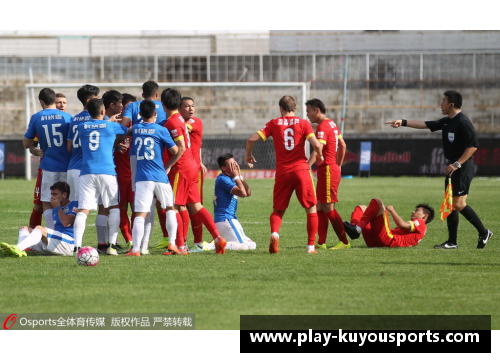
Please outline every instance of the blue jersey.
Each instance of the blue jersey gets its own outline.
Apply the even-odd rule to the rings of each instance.
[[[80,135],[83,158],[80,175],[91,174],[99,174],[116,175],[115,166],[113,158],[113,153],[114,143],[117,135],[122,135],[127,132],[127,128],[117,123],[103,120],[94,120],[82,123],[78,125],[78,131]]]
[[[133,145],[136,151],[137,163],[136,182],[143,181],[152,181],[165,183],[169,183],[162,159],[164,148],[169,149],[176,145],[166,128],[154,123],[143,123],[136,124],[132,128]]]
[[[54,230],[58,231],[74,238],[74,223],[67,227],[64,226],[61,222],[58,213],[59,208],[55,209],[52,209],[52,213],[54,222]],[[78,201],[71,201],[67,206],[62,207],[63,211],[66,215],[72,215],[76,216],[78,209]]]
[[[238,196],[231,194],[232,189],[237,186],[235,182],[228,176],[221,173],[216,179],[215,183],[214,198],[213,202],[214,206],[214,222],[221,222],[226,220],[237,219],[236,215],[238,202]]]
[[[39,144],[44,153],[44,156],[41,161],[40,165],[40,169],[52,172],[67,172],[68,166],[71,155],[67,150],[67,136],[72,116],[57,109],[44,109],[31,117],[28,129],[24,138],[32,140],[38,135]]]
[[[81,141],[79,135],[78,128],[78,124],[92,120],[92,118],[86,109],[80,113],[74,116],[70,126],[67,139],[72,141],[72,149],[71,158],[68,166],[68,170],[75,169],[81,169],[81,165],[83,158],[81,147]]]

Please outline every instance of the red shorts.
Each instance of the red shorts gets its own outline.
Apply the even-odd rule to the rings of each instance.
[[[317,186],[316,190],[318,203],[334,203],[338,202],[338,188],[341,178],[341,174],[340,169],[337,164],[328,165],[317,168]]]
[[[200,201],[203,205],[203,191],[204,177],[202,167],[201,169],[201,165],[198,170],[198,174],[197,178],[199,194]]]
[[[368,224],[363,228],[362,233],[365,242],[368,247],[390,247],[393,242],[394,237],[390,228],[390,224],[388,216],[386,210],[384,213],[376,217]],[[360,220],[363,213],[360,208],[356,208],[352,215],[351,221],[354,217],[354,219]]]
[[[310,170],[306,169],[307,170],[300,170],[291,172],[276,176],[273,195],[273,208],[277,210],[287,210],[292,193],[295,191],[298,199],[303,208],[308,208],[316,205],[316,196],[314,184]]]
[[[174,198],[174,205],[185,205],[188,203],[195,203],[200,202],[200,196],[198,186],[198,167],[196,166],[188,170],[171,170],[168,176],[173,190]]]
[[[42,171],[39,167],[38,169],[38,173],[34,191],[34,199],[33,203],[36,204],[41,205],[42,203],[41,199],[40,201],[41,191],[41,185],[42,175]]]
[[[131,206],[134,202],[134,191],[132,191],[132,183],[130,178],[117,178],[118,185],[119,189],[119,208],[124,208],[127,204],[131,204]]]

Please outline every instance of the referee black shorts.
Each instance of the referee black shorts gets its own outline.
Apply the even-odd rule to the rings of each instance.
[[[472,159],[468,159],[458,170],[454,171],[451,177],[451,181],[453,190],[453,196],[463,196],[469,194],[469,188],[473,178],[474,178],[476,171],[475,165]],[[445,190],[447,185],[447,179],[445,179]],[[451,164],[452,162],[448,162]]]

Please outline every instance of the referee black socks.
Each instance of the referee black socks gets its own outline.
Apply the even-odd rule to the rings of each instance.
[[[484,237],[487,236],[488,232],[485,228],[483,224],[473,209],[468,205],[467,204],[460,212],[477,230],[480,236]]]

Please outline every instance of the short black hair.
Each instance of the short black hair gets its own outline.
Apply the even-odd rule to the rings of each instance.
[[[52,89],[48,88],[43,88],[39,93],[39,97],[38,95],[39,100],[44,102],[46,105],[50,105],[55,104],[56,94]]]
[[[119,92],[115,90],[109,90],[104,93],[102,97],[103,103],[106,110],[111,104],[115,104],[118,102],[123,99],[123,95]]]
[[[127,93],[123,93],[122,95],[123,97],[122,101],[123,105],[124,105],[131,102],[136,102],[137,100],[137,98],[136,97],[132,95]]]
[[[435,216],[435,212],[433,208],[427,204],[425,203],[421,203],[416,206],[415,209],[422,208],[424,214],[428,215],[428,216],[425,222],[427,224],[433,221],[433,220]]]
[[[150,100],[143,100],[140,104],[140,113],[143,119],[148,119],[152,118],[156,110],[156,106],[154,102]]]
[[[323,102],[320,100],[316,98],[315,98],[308,100],[305,104],[307,107],[308,105],[316,109],[319,109],[322,114],[325,114],[326,112],[326,108]]]
[[[181,100],[181,106],[183,102],[187,100],[190,100],[194,102],[194,99],[190,97],[182,97]]]
[[[444,97],[445,95],[448,99],[448,103],[453,103],[455,108],[456,108],[460,109],[462,105],[463,99],[460,93],[457,92],[453,90],[449,90],[445,92],[444,93]]]
[[[228,159],[234,158],[232,154],[228,153],[225,154],[220,156],[219,156],[217,160],[219,166],[221,169],[223,165],[224,167],[226,162]]]
[[[153,81],[148,81],[144,83],[142,87],[143,91],[143,96],[146,97],[152,97],[158,91],[159,87],[157,83]]]
[[[61,181],[60,181],[50,186],[50,190],[58,190],[62,193],[67,193],[67,198],[69,198],[70,194],[70,187],[68,183]]]
[[[181,97],[182,99],[180,92],[175,89],[171,88],[167,88],[162,92],[161,97],[161,101],[164,106],[169,110],[178,110],[181,105]]]
[[[87,103],[87,101],[95,96],[96,97],[98,96],[100,91],[98,87],[88,84],[84,84],[77,92],[77,96],[80,101],[84,107]]]
[[[87,109],[92,119],[97,119],[97,118],[100,114],[102,108],[104,104],[102,99],[97,98],[93,98],[92,100],[91,98],[87,104]]]

